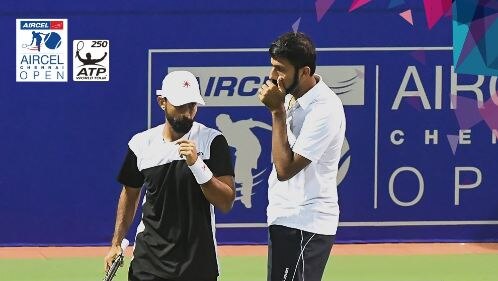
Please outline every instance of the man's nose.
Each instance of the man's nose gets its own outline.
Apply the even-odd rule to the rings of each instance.
[[[276,80],[278,78],[278,74],[275,68],[273,67],[272,67],[270,72],[269,74],[269,78],[273,80]]]

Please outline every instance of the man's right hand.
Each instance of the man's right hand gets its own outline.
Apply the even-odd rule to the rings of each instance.
[[[109,249],[109,251],[104,260],[105,262],[105,271],[107,271],[111,266],[113,261],[118,255],[122,253],[122,250],[120,246],[114,245]]]
[[[285,111],[284,103],[286,94],[285,92],[285,88],[283,84],[283,78],[279,77],[277,80],[277,84],[275,84],[273,79],[267,80],[265,84],[262,85],[258,92],[258,96],[260,100],[270,111],[283,110]]]

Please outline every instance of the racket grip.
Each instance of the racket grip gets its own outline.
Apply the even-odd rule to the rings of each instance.
[[[122,251],[121,252],[113,261],[111,266],[108,271],[107,271],[103,280],[104,281],[112,281],[118,269],[123,265],[124,259],[124,252],[128,246],[129,245],[129,241],[127,239],[123,239],[121,243],[121,247]]]
[[[103,280],[104,281],[111,281],[114,277],[116,273],[119,268],[123,263],[124,256],[122,255],[124,254],[119,254],[114,260],[111,266],[107,272]]]

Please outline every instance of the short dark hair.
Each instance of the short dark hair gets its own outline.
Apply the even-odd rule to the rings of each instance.
[[[316,67],[316,54],[315,47],[312,41],[308,36],[301,32],[288,32],[277,38],[271,45],[269,49],[270,56],[275,59],[282,58],[286,59],[297,69],[307,66],[311,69],[310,74],[314,74]]]

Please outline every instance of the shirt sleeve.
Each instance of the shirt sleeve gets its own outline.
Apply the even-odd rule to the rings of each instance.
[[[231,158],[231,155],[227,141],[223,135],[217,135],[213,140],[210,147],[210,158],[206,163],[215,176],[225,176],[227,175],[234,176],[234,171]]]
[[[328,110],[323,107],[319,107],[309,112],[305,118],[301,131],[292,149],[294,152],[314,162],[318,161],[320,159],[327,149],[336,135],[340,132],[342,126],[344,126],[342,119],[337,116],[333,116],[330,109]]]
[[[137,162],[137,158],[134,152],[128,147],[128,151],[123,163],[117,179],[120,183],[128,187],[141,188],[144,182],[144,177],[142,173],[138,169]]]

